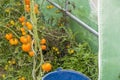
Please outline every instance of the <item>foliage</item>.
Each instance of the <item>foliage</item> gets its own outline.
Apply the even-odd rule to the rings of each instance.
[[[58,68],[58,67],[62,67],[65,69],[72,69],[83,73],[90,77],[92,80],[96,80],[98,72],[97,71],[97,58],[96,54],[93,54],[93,52],[87,42],[80,43],[76,42],[76,34],[77,32],[73,33],[73,32],[70,27],[71,27],[70,23],[71,23],[69,18],[65,16],[65,13],[59,10],[52,5],[46,2],[42,3],[43,2],[38,2],[39,6],[35,7],[34,0],[31,0],[31,5],[27,6],[27,11],[26,8],[26,3],[23,1],[10,0],[10,1],[6,0],[2,1],[0,1],[0,11],[1,9],[0,15],[1,19],[0,20],[0,59],[0,79],[5,80],[38,80],[52,69],[52,71]],[[41,68],[42,64],[44,64],[45,63],[49,63],[50,67],[43,67],[45,68],[47,72]],[[11,41],[10,43],[11,38],[14,38],[11,40],[17,39],[18,41],[15,45],[11,45]],[[10,33],[14,36],[10,38],[10,40],[5,37],[7,33]],[[29,43],[31,47],[27,46],[27,48],[23,47],[23,45],[27,44]],[[27,39],[26,35],[30,35],[29,40]],[[23,16],[22,18],[23,20],[20,20],[21,16]],[[45,42],[40,42],[44,39]],[[35,0],[35,4],[37,1],[39,0]],[[31,11],[29,13],[29,7]],[[42,47],[40,46],[44,46],[44,50]],[[36,10],[33,9],[37,9],[37,14],[36,11]],[[25,21],[23,18],[24,17],[25,17]],[[61,2],[61,0],[58,1]],[[60,5],[63,6],[63,4]],[[25,30],[22,29],[24,28]]]
[[[73,2],[75,6],[75,8],[73,9],[71,9],[71,13],[73,14],[88,25],[92,28],[96,30],[97,32],[98,30],[98,26],[96,21],[98,20],[96,19],[94,19],[91,17],[92,13],[91,15],[91,10],[89,2],[91,0],[79,0],[73,1],[75,0],[70,0],[72,4],[72,2]],[[71,24],[70,28],[74,31],[72,32],[76,32],[79,33],[75,36],[78,36],[76,38],[78,42],[84,42],[84,40],[88,42],[90,44],[91,48],[95,53],[98,52],[98,47],[97,49],[98,43],[98,38],[94,35],[85,29],[74,21],[70,19],[70,26]],[[76,27],[73,27],[74,26]]]
[[[94,15],[91,12],[91,10],[89,0],[79,0],[73,1],[75,0],[69,0],[69,4],[67,5],[68,7],[68,11],[69,11],[74,15],[84,22],[97,31],[98,31],[97,19],[94,19],[94,16],[91,17],[91,15]],[[85,29],[80,25],[73,20],[69,18],[69,20],[68,18],[66,22],[66,20],[61,20],[66,23],[67,22],[69,22],[69,24],[65,25],[70,28],[71,28],[71,29],[74,33],[78,33],[75,35],[77,36],[76,39],[78,42],[82,42],[87,41],[90,45],[92,50],[96,53],[98,52],[98,47],[97,49],[98,43],[98,38],[87,30]],[[64,13],[63,13],[64,15],[62,16],[61,12],[60,14],[56,14],[53,12],[57,11],[56,8],[50,9],[49,10],[49,11],[45,9],[47,5],[51,5],[47,2],[44,2],[42,8],[43,9],[42,12],[44,13],[45,17],[46,20],[50,18],[52,16],[53,19],[54,17],[54,22],[59,21],[57,20],[61,18],[59,17],[66,17]],[[66,4],[66,0],[53,0],[51,1],[55,2],[61,6],[63,7],[61,8],[65,8]],[[52,24],[55,25],[55,23]],[[39,1],[38,2],[39,4]]]
[[[61,61],[63,61],[62,67],[65,69],[73,69],[77,71],[79,71],[85,74],[91,78],[93,80],[97,80],[98,79],[97,75],[98,77],[98,69],[95,67],[98,67],[98,63],[97,58],[98,58],[96,54],[92,53],[89,46],[85,41],[84,43],[77,45],[79,46],[74,48],[74,49],[76,53],[75,53],[72,55],[65,56]]]

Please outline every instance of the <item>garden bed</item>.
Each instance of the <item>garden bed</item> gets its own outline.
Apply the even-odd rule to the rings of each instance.
[[[92,51],[91,47],[87,41],[81,42],[77,42],[76,39],[76,33],[73,32],[69,26],[70,21],[68,17],[66,17],[64,12],[59,10],[52,5],[48,3],[46,4],[48,5],[38,4],[34,0],[28,1],[30,0],[16,1],[12,0],[8,1],[9,0],[3,0],[5,1],[0,1],[0,18],[1,16],[0,23],[0,60],[0,80],[41,80],[41,79],[45,74],[55,70],[60,67],[64,69],[68,69],[75,70],[81,72],[89,77],[93,80],[97,80],[98,74],[98,61],[97,54]],[[51,12],[47,17],[45,11],[47,12]],[[43,9],[42,6],[46,6]],[[54,11],[54,15],[53,17],[53,13]]]

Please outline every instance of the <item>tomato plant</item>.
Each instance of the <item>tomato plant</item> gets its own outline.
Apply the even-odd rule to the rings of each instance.
[[[41,80],[41,79],[45,74],[58,68],[58,67],[62,67],[65,69],[73,69],[82,72],[91,78],[91,79],[96,80],[97,73],[97,65],[96,61],[97,61],[96,55],[92,53],[91,49],[86,42],[80,43],[82,45],[79,45],[79,42],[76,41],[76,33],[73,33],[69,26],[70,26],[69,18],[65,16],[65,14],[63,11],[59,10],[53,5],[52,5],[47,2],[43,5],[44,2],[40,4],[38,4],[36,0],[19,0],[21,1],[14,0],[10,0],[10,1],[6,0],[2,0],[1,2],[0,0],[0,11],[1,9],[0,15],[1,19],[0,20],[0,59],[1,57],[0,66],[0,79],[5,80]],[[95,68],[94,70],[91,68]],[[91,75],[95,73],[95,75]],[[81,66],[78,65],[80,64]]]

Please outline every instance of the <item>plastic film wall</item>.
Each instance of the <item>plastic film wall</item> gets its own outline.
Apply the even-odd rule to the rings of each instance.
[[[100,61],[99,65],[100,69],[100,73],[99,80],[120,80],[120,62],[119,64],[120,60],[120,50],[119,46],[120,40],[119,33],[120,35],[120,20],[119,13],[120,15],[120,10],[119,5],[120,7],[120,1],[118,0],[102,0],[100,1],[99,2],[99,8],[100,6],[99,13],[99,22],[100,38],[99,36],[100,40],[100,42],[99,46],[100,44],[99,60]]]

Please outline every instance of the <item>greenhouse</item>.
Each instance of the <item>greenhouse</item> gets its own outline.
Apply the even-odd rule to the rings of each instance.
[[[98,29],[98,17],[97,0],[43,0],[0,0],[0,80],[98,80],[99,75],[98,54],[98,45],[99,39],[98,41],[99,36]]]

